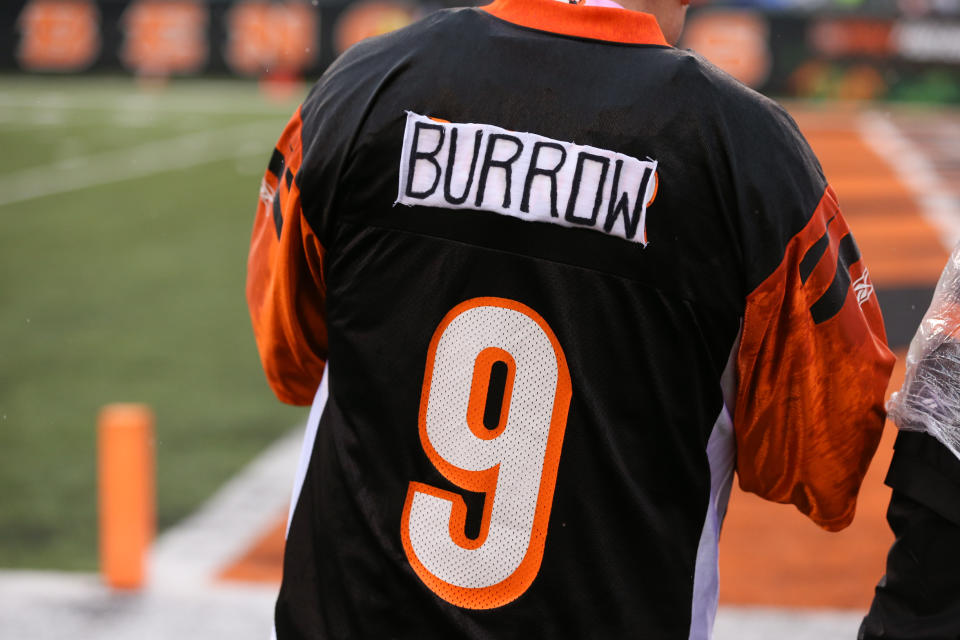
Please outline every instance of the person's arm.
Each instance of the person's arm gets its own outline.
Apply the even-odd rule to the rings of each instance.
[[[269,384],[281,401],[298,405],[310,405],[323,374],[327,352],[327,332],[325,314],[326,291],[323,268],[324,249],[303,215],[298,175],[303,154],[301,109],[298,109],[286,127],[273,152],[262,182],[248,261],[246,294],[259,353]]]
[[[876,640],[960,638],[960,304],[960,246],[952,254],[942,274],[929,307],[911,343],[903,387],[890,399],[890,417],[900,429],[886,483],[894,489],[886,518],[896,538],[887,557],[886,572],[876,588],[871,608],[861,627],[859,639]]]
[[[852,522],[858,490],[880,438],[885,417],[883,398],[894,359],[887,346],[879,306],[864,263],[839,208],[835,193],[827,187],[813,215],[785,246],[779,265],[747,295],[743,334],[737,362],[738,391],[734,420],[737,449],[737,471],[741,488],[776,502],[791,503],[825,530],[840,530]]]
[[[885,574],[877,586],[870,610],[863,622],[858,636],[860,640],[914,640],[960,638],[960,460],[941,443],[927,433],[900,431],[896,442],[894,455],[886,481],[893,489],[887,520],[896,538],[888,554]]]

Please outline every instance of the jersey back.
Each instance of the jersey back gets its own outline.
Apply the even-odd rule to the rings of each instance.
[[[859,258],[812,153],[785,112],[698,58],[658,42],[614,42],[514,20],[508,9],[442,11],[405,30],[359,44],[335,63],[305,100],[290,131],[302,147],[278,145],[277,193],[299,192],[301,222],[268,207],[278,239],[299,223],[322,245],[326,373],[314,409],[309,458],[290,523],[276,626],[278,638],[707,638],[716,604],[716,543],[740,439],[760,452],[740,474],[774,499],[793,502],[827,527],[848,517],[848,479],[866,468],[882,414],[875,391],[887,357],[875,298],[860,302],[851,288]],[[824,367],[849,366],[865,377],[868,428],[851,419],[864,441],[828,478],[827,498],[795,489],[815,472],[817,449],[852,436],[819,436],[820,409],[804,413],[782,397],[816,405]],[[844,365],[809,355],[834,340],[837,331],[862,354]]]

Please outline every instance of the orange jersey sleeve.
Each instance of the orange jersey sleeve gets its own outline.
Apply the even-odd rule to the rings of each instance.
[[[296,177],[302,161],[301,112],[299,108],[287,125],[277,144],[262,182],[248,261],[246,294],[259,353],[268,381],[281,402],[299,405],[310,405],[321,379],[327,355],[327,332],[325,310],[326,291],[323,269],[324,249],[303,215],[300,192]]]
[[[737,448],[737,470],[741,488],[773,501],[791,503],[824,529],[840,530],[852,522],[858,490],[881,435],[885,416],[883,399],[894,359],[887,346],[881,311],[865,265],[840,211],[834,191],[828,186],[815,212],[804,228],[788,242],[781,264],[747,297],[742,339],[737,358],[738,388],[734,419]]]

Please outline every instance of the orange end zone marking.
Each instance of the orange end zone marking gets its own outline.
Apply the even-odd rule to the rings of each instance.
[[[285,540],[287,514],[284,513],[277,518],[275,522],[250,548],[217,575],[217,580],[277,584],[281,581]]]

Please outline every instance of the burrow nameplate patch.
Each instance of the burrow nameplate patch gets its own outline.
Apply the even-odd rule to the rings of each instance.
[[[646,245],[645,221],[647,208],[657,192],[657,161],[642,160],[609,150],[557,140],[531,133],[512,132],[489,124],[444,122],[408,111],[400,164],[397,203],[453,209],[477,209],[529,221],[544,222],[569,227],[588,228]]]

